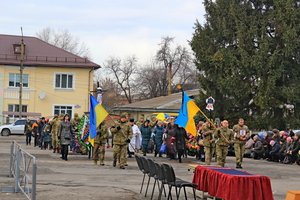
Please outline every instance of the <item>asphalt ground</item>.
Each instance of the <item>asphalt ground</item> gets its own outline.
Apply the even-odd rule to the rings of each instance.
[[[134,158],[128,158],[128,167],[124,170],[112,166],[112,149],[106,149],[106,157],[105,166],[95,165],[92,160],[89,160],[87,155],[70,154],[67,161],[61,160],[59,154],[55,154],[48,150],[40,150],[39,148],[25,145],[25,136],[0,136],[0,183],[1,191],[5,188],[14,186],[13,178],[8,177],[9,173],[10,145],[13,140],[17,141],[23,149],[35,156],[37,160],[37,200],[96,200],[130,199],[134,200],[143,199],[150,199],[153,181],[151,180],[147,197],[144,197],[145,191],[145,186],[142,194],[139,193],[143,176],[138,167]],[[300,190],[300,166],[296,165],[287,165],[259,160],[248,159],[246,158],[243,165],[243,170],[256,174],[264,175],[270,177],[274,199],[279,200],[284,200],[288,190]],[[187,181],[192,181],[193,175],[193,167],[203,163],[197,160],[193,157],[184,158],[182,164],[175,160],[169,160],[166,158],[154,158],[152,153],[147,155],[152,158],[157,162],[171,164],[174,168],[176,175],[180,178]],[[17,193],[0,192],[0,200],[21,200],[26,199],[23,194]],[[227,157],[226,167],[235,167],[235,157]],[[192,199],[192,191],[187,189],[189,199]],[[158,194],[157,189],[154,194],[154,199],[157,199]],[[201,192],[197,191],[197,198],[200,199]],[[180,199],[184,199],[183,192]]]

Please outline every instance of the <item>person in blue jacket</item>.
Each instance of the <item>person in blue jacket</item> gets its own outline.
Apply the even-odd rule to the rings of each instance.
[[[149,126],[149,122],[151,121],[147,120],[143,123],[143,124],[140,129],[142,137],[142,148],[143,154],[145,157],[148,149],[148,145],[151,138],[152,130],[151,132],[151,127]]]
[[[154,129],[154,134],[153,138],[155,145],[155,151],[154,156],[156,157],[158,153],[160,158],[161,156],[162,158],[162,154],[160,153],[160,149],[162,145],[163,141],[163,137],[164,129],[163,123],[162,121],[158,121],[156,127]]]
[[[279,152],[281,147],[279,143],[275,140],[271,140],[270,142],[271,148],[272,146],[270,153],[269,151],[269,156],[268,161],[278,161],[279,159]]]

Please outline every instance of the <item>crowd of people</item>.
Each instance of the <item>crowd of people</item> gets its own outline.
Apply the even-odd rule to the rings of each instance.
[[[230,128],[227,120],[223,120],[219,126],[208,120],[206,122],[200,121],[197,125],[197,134],[193,135],[186,132],[184,128],[177,125],[174,117],[169,117],[163,121],[159,120],[154,116],[149,120],[142,117],[137,121],[125,114],[121,114],[120,119],[109,126],[103,121],[97,128],[97,133],[94,139],[93,156],[93,160],[95,164],[105,165],[105,149],[112,146],[113,148],[113,167],[119,166],[123,170],[127,165],[127,157],[131,157],[137,152],[141,153],[145,156],[152,152],[156,158],[165,156],[169,159],[176,160],[181,163],[184,157],[192,156],[202,161],[207,165],[211,164],[212,159],[216,159],[218,165],[225,167],[227,153],[235,155],[236,159],[236,168],[242,168],[243,158],[246,157],[256,159],[265,159],[269,161],[290,164],[296,163],[300,166],[300,132],[274,130],[267,132],[263,132],[256,134],[251,134],[243,119],[239,119],[237,124]],[[60,153],[63,160],[68,160],[68,152],[76,146],[77,130],[80,119],[76,113],[71,120],[69,114],[61,115],[56,115],[50,120],[43,117],[34,122],[28,121],[25,126],[26,144],[31,146],[31,137],[34,136],[34,146],[43,149],[51,149],[55,153]]]
[[[172,117],[163,122],[154,118],[150,121],[143,118],[136,122],[131,118],[131,126],[134,127],[133,135],[129,149],[129,157],[133,153],[132,148],[136,151],[141,150],[144,155],[153,151],[155,156],[165,154],[168,159],[178,159],[179,162],[182,162],[182,158],[188,155],[193,156],[209,165],[210,165],[213,158],[216,158],[217,164],[224,167],[227,154],[235,155],[236,159],[236,168],[242,168],[243,158],[246,157],[256,159],[265,159],[274,162],[280,162],[286,164],[291,164],[296,163],[300,166],[300,132],[286,131],[281,131],[274,129],[271,131],[261,132],[257,134],[251,134],[242,117],[231,129],[227,120],[223,120],[218,126],[208,120],[207,122],[200,121],[197,126],[197,135],[194,136],[185,132],[185,130],[174,123],[175,119]]]
[[[34,147],[37,147],[43,150],[53,150],[53,153],[61,153],[61,159],[68,161],[69,145],[72,149],[75,143],[75,134],[77,130],[77,126],[80,120],[77,113],[74,115],[74,119],[71,120],[69,114],[65,114],[63,115],[55,115],[50,121],[48,118],[42,117],[34,121],[28,119],[25,125],[24,132],[26,136],[26,145],[32,145],[32,136],[33,138],[33,143]]]

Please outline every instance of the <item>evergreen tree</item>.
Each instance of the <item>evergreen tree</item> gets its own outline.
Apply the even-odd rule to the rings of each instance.
[[[300,38],[300,0],[204,0],[206,11],[206,23],[202,25],[196,21],[194,34],[190,43],[196,57],[195,62],[201,74],[199,78],[200,87],[207,92],[200,95],[204,106],[204,100],[211,95],[216,99],[215,110],[215,116],[232,120],[236,124],[237,118],[242,117],[255,129],[276,127],[282,129],[288,125],[299,128],[300,122]]]

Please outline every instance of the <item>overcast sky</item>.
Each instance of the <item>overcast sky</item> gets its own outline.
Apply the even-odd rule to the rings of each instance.
[[[175,37],[175,42],[181,45],[188,46],[187,40],[190,40],[194,31],[193,27],[196,20],[203,24],[205,11],[202,0],[53,0],[49,1],[43,0],[16,0],[12,1],[1,1],[0,24],[0,34],[20,35],[20,28],[22,25],[24,35],[35,36],[37,32],[44,28],[49,27],[58,30],[68,29],[72,35],[80,39],[80,41],[85,43],[89,49],[92,60],[100,65],[111,56],[124,58],[135,54],[140,62],[144,63],[150,60],[158,48],[161,37],[168,36]]]

